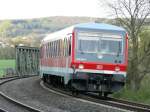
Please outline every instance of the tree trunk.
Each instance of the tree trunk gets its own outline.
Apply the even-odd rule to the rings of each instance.
[[[131,61],[129,63],[129,68],[131,69],[129,69],[127,78],[128,80],[127,81],[129,85],[129,88],[133,90],[134,91],[135,91],[139,90],[141,82],[139,79],[140,79],[140,76],[138,66],[138,41],[135,35],[133,33],[131,37],[132,39],[132,49],[131,47],[132,51],[132,55],[133,53]]]

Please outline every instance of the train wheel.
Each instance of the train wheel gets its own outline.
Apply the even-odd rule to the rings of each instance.
[[[100,98],[102,96],[102,92],[100,92],[98,94]]]
[[[104,97],[107,98],[108,96],[108,92],[104,92]]]
[[[46,76],[43,75],[43,81],[46,82]]]
[[[73,90],[72,93],[72,95],[76,97],[77,95],[78,97],[79,93],[77,90]]]

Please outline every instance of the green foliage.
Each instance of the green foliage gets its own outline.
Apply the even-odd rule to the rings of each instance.
[[[6,37],[7,30],[11,27],[12,24],[10,23],[12,22],[7,20],[0,23],[0,35],[1,39],[2,37]]]
[[[15,57],[15,48],[8,47],[2,48],[0,46],[0,59],[14,59]]]
[[[125,87],[124,89],[117,93],[113,94],[114,97],[124,99],[138,102],[150,104],[150,88],[149,84],[150,80],[150,76],[148,75],[143,79],[141,88],[137,91],[135,91],[128,89]]]
[[[0,68],[10,68],[8,67],[12,68],[15,68],[15,59],[9,59],[5,60],[0,60]]]
[[[10,59],[6,60],[0,60],[0,76],[1,78],[4,74],[5,69],[8,68],[15,68],[15,60],[13,59]]]

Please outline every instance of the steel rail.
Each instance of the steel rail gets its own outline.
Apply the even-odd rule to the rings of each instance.
[[[97,103],[106,105],[119,108],[131,111],[146,112],[150,112],[150,105],[149,105],[138,103],[133,102],[124,100],[117,99],[109,97],[106,98],[102,97],[97,96],[99,95],[88,93],[84,94],[80,94],[77,96],[75,97],[79,98],[89,101]],[[67,91],[63,88],[59,88],[59,87],[57,88],[53,87],[53,86],[46,83],[44,83],[45,86],[53,90],[53,91],[60,92],[62,94],[67,94],[65,95],[73,96],[71,92]]]
[[[0,108],[0,112],[9,112],[4,109]]]
[[[2,92],[0,90],[0,95],[7,100],[15,104],[17,104],[17,105],[22,107],[32,112],[42,112],[42,111],[36,108],[32,107],[28,105],[18,101],[8,96]],[[0,86],[8,82],[19,79],[31,77],[36,76],[36,75],[29,76],[27,75],[25,76],[19,77],[15,77],[7,78],[7,80],[2,81],[0,84]],[[8,111],[3,111],[2,109],[2,112],[6,112]],[[0,111],[1,111],[1,110],[0,109]]]

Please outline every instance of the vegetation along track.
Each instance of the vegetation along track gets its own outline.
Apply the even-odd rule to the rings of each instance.
[[[119,108],[132,111],[141,112],[150,112],[150,105],[143,104],[129,101],[125,100],[117,99],[111,97],[103,98],[105,97],[100,97],[96,94],[88,93],[84,94],[80,94],[77,96],[76,97],[81,99],[96,103],[101,104],[107,105],[110,106]],[[72,93],[67,90],[63,88],[55,87],[46,83],[41,82],[41,84],[42,84],[53,91],[57,91],[56,92],[61,94],[63,95],[67,95],[72,96]]]
[[[5,94],[0,91],[0,95],[9,101],[18,105],[19,106],[20,106],[32,112],[41,112],[41,110],[39,110],[30,106],[27,105],[16,100],[9,97]],[[4,78],[0,78],[0,86],[10,81],[11,81],[23,78],[27,78],[32,76],[36,76],[34,75],[29,75],[31,76],[27,75],[25,76],[18,77],[18,76]],[[5,110],[0,108],[0,112],[8,112]]]

